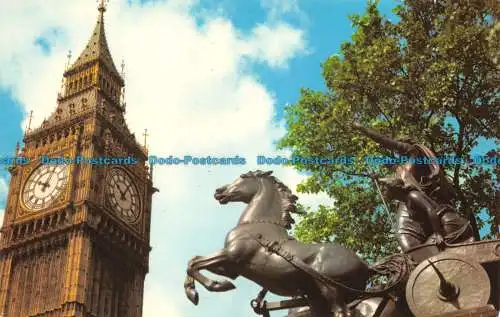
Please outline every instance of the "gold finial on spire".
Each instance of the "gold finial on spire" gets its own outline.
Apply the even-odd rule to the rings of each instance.
[[[122,58],[121,69],[121,76],[124,77],[125,75],[125,62]]]
[[[69,49],[67,57],[67,61],[65,69],[66,71],[69,68],[72,55],[72,51],[70,50]]]
[[[58,98],[62,98],[62,97],[64,94],[65,87],[66,81],[66,77],[65,79],[64,75],[61,81],[61,88],[59,93],[58,94]],[[69,49],[67,56],[66,54],[67,59],[65,67],[65,72],[68,70],[71,64],[72,51],[70,50]]]
[[[18,161],[21,159],[19,153],[20,155],[20,144],[18,141],[16,144],[15,152],[15,156],[11,166],[7,167],[8,170],[12,172],[14,168],[18,165]]]
[[[110,1],[104,0],[97,0],[98,8],[97,20],[94,26],[93,32],[92,32],[87,44],[81,53],[77,57],[69,68],[65,73],[66,77],[80,72],[81,68],[86,68],[89,63],[100,60],[114,77],[120,77],[120,73],[113,60],[106,38],[105,34],[104,11],[106,11],[107,3]],[[121,84],[122,80],[117,78],[117,84]]]
[[[148,131],[146,128],[143,134],[144,138],[144,148],[148,149],[147,148],[147,137],[149,136]]]
[[[30,113],[28,124],[27,128],[25,133],[29,133],[31,130],[31,126],[33,115],[33,110],[31,110]]]
[[[121,106],[124,112],[126,110],[125,93],[125,86],[122,86],[121,91]],[[121,76],[123,80],[125,77],[125,62],[122,58],[121,69]]]
[[[109,2],[109,0],[97,0],[99,3],[98,10],[102,13],[106,11],[106,7]]]

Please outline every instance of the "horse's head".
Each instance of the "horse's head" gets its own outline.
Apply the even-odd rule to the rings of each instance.
[[[243,202],[248,204],[253,200],[257,193],[268,193],[271,202],[276,201],[275,209],[267,205],[259,205],[260,209],[268,215],[254,213],[253,216],[258,217],[269,217],[269,213],[276,212],[276,216],[280,218],[283,224],[286,228],[290,228],[294,221],[289,213],[304,213],[296,209],[295,201],[299,198],[293,194],[289,188],[280,181],[271,175],[272,171],[265,172],[258,170],[240,175],[234,182],[216,189],[214,196],[221,204],[226,204],[229,202]],[[243,221],[249,221],[247,217],[243,217]],[[260,210],[256,206],[255,210]]]
[[[259,178],[255,177],[248,173],[240,175],[235,181],[230,184],[222,186],[216,189],[214,196],[221,204],[226,204],[229,202],[240,202],[249,203],[260,188],[259,183]],[[271,175],[272,171],[264,172],[263,171],[262,176],[266,176]]]

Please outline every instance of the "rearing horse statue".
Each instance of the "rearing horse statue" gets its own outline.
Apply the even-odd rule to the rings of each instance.
[[[204,270],[233,279],[242,276],[253,281],[272,293],[281,296],[304,298],[305,306],[309,306],[312,316],[319,317],[331,316],[332,310],[342,311],[347,303],[356,298],[356,293],[348,290],[364,290],[371,275],[378,272],[375,268],[368,265],[352,251],[335,242],[312,244],[305,244],[288,235],[288,230],[293,222],[290,213],[297,213],[295,203],[298,198],[282,183],[268,172],[252,171],[241,175],[231,184],[217,188],[214,197],[221,204],[232,202],[242,202],[248,204],[234,229],[227,234],[224,248],[208,256],[197,256],[189,260],[185,285],[186,296],[196,305],[199,299],[195,286],[195,281],[199,282],[208,290],[214,292],[223,292],[236,288],[229,280],[213,281],[199,271]],[[334,281],[333,287],[328,281]]]

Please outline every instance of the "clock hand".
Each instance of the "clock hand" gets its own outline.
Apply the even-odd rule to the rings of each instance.
[[[41,191],[45,191],[46,188],[50,186],[50,181],[55,173],[54,172],[53,170],[51,174],[50,173],[48,178],[44,185],[44,189]]]
[[[131,188],[132,184],[130,184],[126,187],[125,192],[129,192],[127,191]]]
[[[124,199],[128,192],[130,194],[130,198],[131,200],[133,195],[134,196],[134,194],[133,194],[131,188],[132,190],[132,183],[130,183],[125,190],[125,194],[123,195],[124,197]]]
[[[120,185],[116,182],[114,178],[110,179],[112,180],[115,186],[119,191],[121,194],[122,195],[123,195],[123,191],[121,189]]]
[[[44,192],[47,186],[48,188],[48,186],[45,182],[39,181],[37,181],[36,184],[41,186],[42,187],[41,191],[42,189],[42,192]]]
[[[127,193],[131,192],[128,190],[131,188],[131,184],[129,184],[126,188],[122,194],[122,200],[125,200],[126,198]]]
[[[129,187],[130,186],[126,187],[123,191],[119,185],[118,186],[119,190],[121,194],[121,200],[125,200],[125,197],[128,191]]]
[[[47,188],[48,187],[50,186],[50,181],[55,173],[53,172],[55,171],[49,172],[50,174],[48,176],[47,180],[43,183],[39,184],[42,186],[42,192],[44,192]],[[50,171],[50,166],[49,169]]]

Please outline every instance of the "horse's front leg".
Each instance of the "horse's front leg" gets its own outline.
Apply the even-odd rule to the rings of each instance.
[[[211,255],[207,256],[195,256],[188,262],[187,277],[184,285],[187,297],[196,305],[198,302],[198,295],[194,286],[194,280],[199,282],[208,290],[214,292],[222,292],[231,290],[236,287],[228,280],[216,281],[210,279],[199,272],[204,269],[214,272],[222,272],[227,271],[223,268],[228,265],[228,257],[226,251],[222,249]],[[228,274],[228,277],[233,278],[238,276],[234,274]]]

